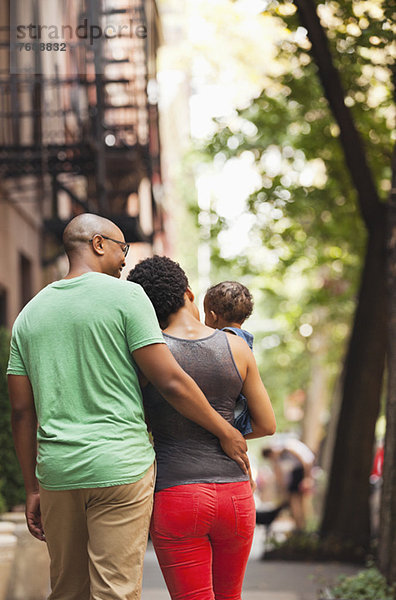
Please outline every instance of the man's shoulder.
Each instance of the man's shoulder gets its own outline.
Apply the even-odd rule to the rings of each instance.
[[[110,307],[123,311],[125,310],[134,312],[138,305],[142,311],[149,302],[148,298],[143,289],[139,284],[123,279],[119,279],[101,274],[99,278],[95,278],[94,287],[91,286],[90,293],[101,298],[103,303]]]
[[[139,293],[143,292],[143,288],[139,284],[123,279],[115,279],[116,282],[128,292],[130,293],[132,291]]]
[[[20,320],[33,309],[36,304],[41,302],[45,300],[50,293],[50,285],[47,285],[35,294],[31,299],[23,308],[18,315],[17,319],[16,319],[15,323]]]
[[[102,277],[97,280],[98,285],[103,286],[103,290],[107,288],[110,292],[116,290],[120,293],[125,293],[126,295],[137,294],[137,295],[144,294],[143,288],[138,284],[124,279],[120,279],[110,276],[102,274],[98,274]]]
[[[124,294],[138,293],[142,290],[141,286],[132,282],[122,279],[117,278],[107,274],[98,272],[91,272],[83,274],[83,276],[70,279],[64,279],[54,282],[48,286],[57,289],[66,289],[71,290],[75,289],[79,291],[86,289],[96,288],[103,293],[107,292],[112,293],[116,292],[119,294],[126,293]]]
[[[34,315],[39,307],[46,304],[46,298],[48,294],[48,286],[46,286],[35,295],[24,307],[19,313],[16,318],[13,324],[12,329],[12,334],[13,338],[23,335],[27,332],[29,328],[28,323],[32,322],[33,318],[32,315]]]

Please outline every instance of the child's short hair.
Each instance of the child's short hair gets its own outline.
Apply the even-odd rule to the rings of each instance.
[[[253,297],[247,288],[241,283],[234,281],[225,281],[209,288],[206,293],[205,298],[205,302],[208,309],[213,311],[227,321],[241,324],[252,314],[253,308]]]

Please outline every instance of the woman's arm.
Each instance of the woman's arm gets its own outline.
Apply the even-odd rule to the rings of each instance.
[[[276,429],[276,422],[274,412],[267,392],[260,376],[254,356],[244,340],[238,337],[228,334],[228,338],[234,359],[243,381],[243,386],[241,392],[246,398],[251,419],[252,429],[252,433],[245,435],[246,439],[251,439],[274,434]]]
[[[242,393],[246,398],[251,419],[253,432],[246,435],[247,440],[268,435],[274,435],[276,428],[276,420],[269,396],[261,379],[253,353],[249,349],[246,353],[247,357],[247,368],[246,377],[243,384]]]

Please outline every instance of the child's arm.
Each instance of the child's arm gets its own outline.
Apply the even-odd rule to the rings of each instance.
[[[250,415],[248,408],[247,402],[244,396],[240,395],[237,400],[235,407],[234,414],[234,421],[233,425],[241,432],[243,436],[252,433],[253,430]]]

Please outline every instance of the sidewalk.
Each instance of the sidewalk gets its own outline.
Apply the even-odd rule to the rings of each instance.
[[[243,600],[318,600],[319,596],[318,591],[326,585],[333,581],[341,574],[354,574],[358,569],[352,566],[335,563],[303,563],[295,562],[263,561],[259,558],[262,552],[262,537],[259,529],[256,535],[247,569],[242,596]],[[151,544],[149,544],[145,560],[142,600],[169,600],[170,596],[167,591]]]

